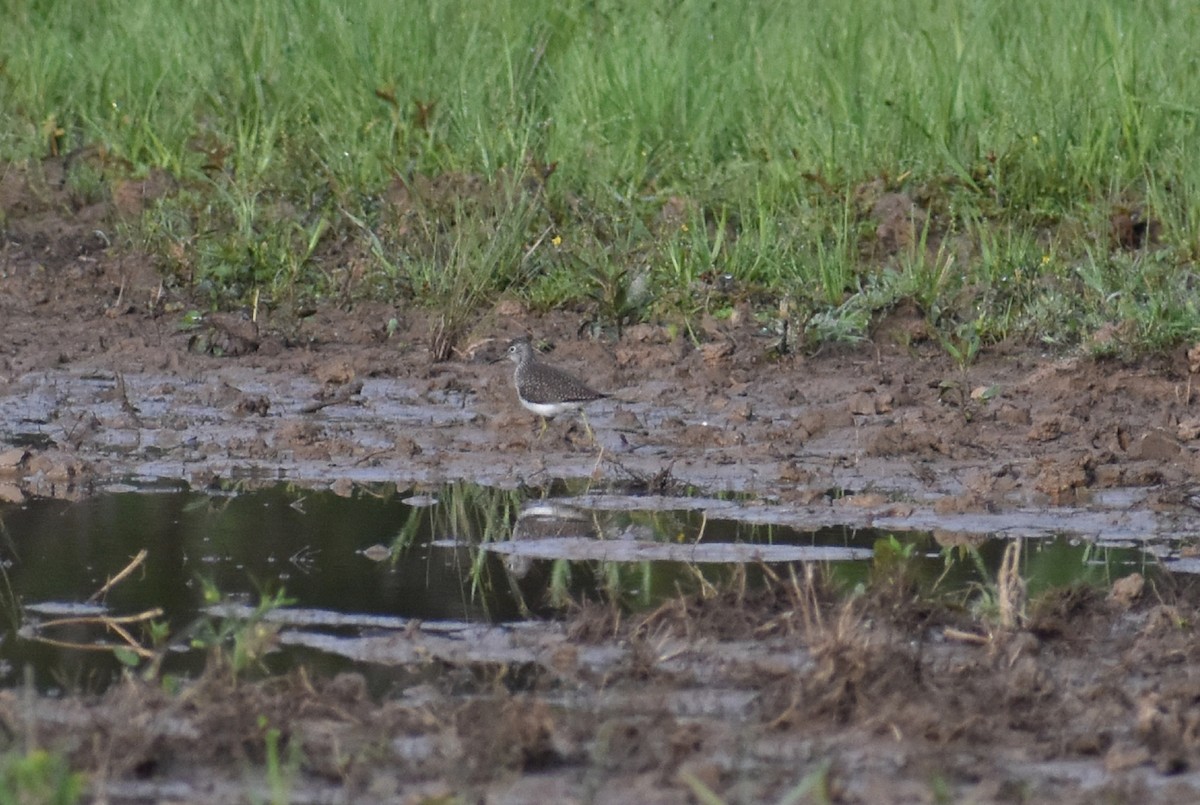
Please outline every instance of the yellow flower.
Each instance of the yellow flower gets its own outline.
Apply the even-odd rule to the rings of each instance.
[[[552,239],[551,242],[553,246],[557,247],[561,245],[563,240],[561,236],[556,234]]]

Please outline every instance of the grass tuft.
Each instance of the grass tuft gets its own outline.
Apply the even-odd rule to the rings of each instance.
[[[0,33],[0,90],[7,114],[0,123],[0,160],[18,163],[101,154],[72,162],[71,180],[85,197],[101,197],[125,181],[165,172],[175,188],[129,220],[130,242],[156,255],[172,283],[223,308],[261,299],[268,310],[295,311],[322,300],[404,297],[445,314],[431,340],[444,358],[480,311],[504,294],[536,307],[578,306],[603,329],[652,318],[688,319],[730,304],[728,288],[768,310],[789,298],[814,340],[862,338],[876,314],[913,301],[943,333],[969,327],[984,344],[1017,336],[1058,346],[1090,345],[1098,332],[1113,333],[1103,350],[1155,349],[1200,336],[1200,319],[1190,299],[1200,241],[1200,170],[1193,156],[1200,102],[1200,62],[1186,57],[1200,33],[1200,18],[1176,2],[1157,0],[1134,7],[1119,0],[1031,8],[972,2],[763,3],[741,8],[688,0],[672,4],[570,3],[434,4],[292,0],[264,6],[230,2],[60,4],[28,0],[14,4]]]

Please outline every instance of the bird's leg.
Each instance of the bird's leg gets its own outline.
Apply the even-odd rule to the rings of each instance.
[[[596,442],[595,436],[589,424],[584,410],[580,409],[580,414],[588,438],[594,445]]]
[[[540,417],[541,421],[541,427],[538,433],[536,441],[540,442],[546,431],[548,427],[548,421],[545,416]]]

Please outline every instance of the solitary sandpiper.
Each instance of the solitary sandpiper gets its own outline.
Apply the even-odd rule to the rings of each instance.
[[[543,418],[543,434],[547,425],[545,418],[570,410],[580,410],[585,404],[609,396],[593,389],[580,379],[558,368],[537,360],[533,344],[527,337],[511,341],[506,354],[515,364],[514,380],[519,400],[524,407]],[[584,415],[584,424],[590,436],[591,432]]]

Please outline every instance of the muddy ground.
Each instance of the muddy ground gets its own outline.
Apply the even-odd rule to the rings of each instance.
[[[306,484],[479,482],[507,486],[570,477],[668,495],[689,487],[751,493],[805,524],[843,523],[985,532],[1057,527],[1108,540],[1196,540],[1198,409],[1186,350],[1129,366],[1014,344],[992,348],[966,369],[955,365],[930,337],[918,310],[898,310],[878,324],[869,343],[780,356],[745,306],[728,319],[697,321],[698,344],[654,323],[629,327],[618,341],[581,338],[582,310],[535,315],[506,300],[485,313],[450,362],[430,360],[431,315],[406,304],[325,305],[299,320],[260,307],[258,322],[230,313],[185,330],[179,325],[197,301],[163,283],[151,259],[117,243],[118,216],[138,209],[140,187],[123,188],[115,200],[83,205],[55,182],[6,169],[0,182],[0,500],[85,495],[118,479],[184,478],[199,488],[221,479],[293,479]],[[1037,604],[1026,626],[1008,630],[914,600],[899,583],[847,605],[812,580],[781,578],[771,590],[690,600],[634,617],[588,608],[561,624],[491,629],[462,639],[497,649],[467,655],[439,643],[437,629],[420,625],[380,639],[417,646],[381,672],[400,679],[383,702],[369,696],[363,675],[233,682],[218,668],[180,695],[132,681],[102,695],[41,699],[19,690],[0,692],[4,740],[54,747],[70,755],[100,801],[227,801],[272,795],[261,774],[267,728],[279,728],[292,801],[401,801],[690,802],[704,786],[729,802],[776,802],[807,780],[809,802],[1183,802],[1200,798],[1200,593],[1188,578],[1164,573],[1119,597],[1079,590]],[[536,418],[516,404],[509,363],[495,363],[508,339],[528,332],[552,350],[547,357],[614,395],[588,410],[595,444],[575,419],[557,420],[539,440]]]

